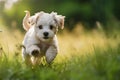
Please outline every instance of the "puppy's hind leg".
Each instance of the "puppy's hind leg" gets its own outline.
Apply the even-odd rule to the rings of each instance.
[[[22,49],[22,55],[23,61],[24,61],[26,65],[31,66],[32,65],[30,57],[30,55],[26,53],[25,49]]]
[[[25,55],[24,54],[23,59],[24,61],[27,66],[31,66],[32,65],[31,58],[28,54],[27,56]]]
[[[41,63],[41,57],[39,56],[40,57],[36,57],[32,56],[31,59],[33,67],[34,66],[39,66]]]

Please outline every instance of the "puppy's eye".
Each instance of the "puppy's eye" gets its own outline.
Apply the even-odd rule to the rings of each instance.
[[[51,31],[54,27],[53,25],[50,25],[50,26]]]
[[[40,28],[38,29],[43,29],[43,26],[41,25],[37,26]]]

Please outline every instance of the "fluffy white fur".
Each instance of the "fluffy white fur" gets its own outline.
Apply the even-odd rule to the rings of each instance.
[[[60,15],[56,15],[58,14],[54,12],[51,13],[39,12],[32,16],[30,16],[30,12],[28,11],[26,11],[26,14],[23,20],[23,28],[27,31],[24,38],[23,43],[22,54],[23,58],[27,64],[34,64],[32,65],[40,64],[41,60],[41,57],[45,56],[47,63],[51,63],[54,59],[56,56],[58,52],[58,41],[56,35],[57,32],[59,27],[62,29],[64,28],[64,20],[65,16]]]

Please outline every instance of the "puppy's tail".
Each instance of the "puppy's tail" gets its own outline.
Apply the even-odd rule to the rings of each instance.
[[[29,30],[30,26],[30,24],[28,22],[30,21],[28,20],[30,17],[30,12],[29,11],[25,11],[26,14],[23,20],[23,27],[27,32]]]

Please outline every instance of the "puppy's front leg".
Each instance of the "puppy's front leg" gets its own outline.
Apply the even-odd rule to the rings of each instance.
[[[26,48],[26,52],[31,56],[38,57],[36,56],[40,55],[40,48],[36,45],[32,45]]]
[[[56,56],[58,51],[56,47],[54,46],[50,46],[46,52],[45,56],[46,58],[47,63],[49,64],[53,61]]]
[[[30,45],[32,46],[28,46],[26,49],[26,52],[30,55],[28,56],[32,56],[29,58],[31,61],[32,65],[36,65],[38,62],[40,65],[40,61],[39,58],[41,57],[40,54],[40,48],[36,45]]]

